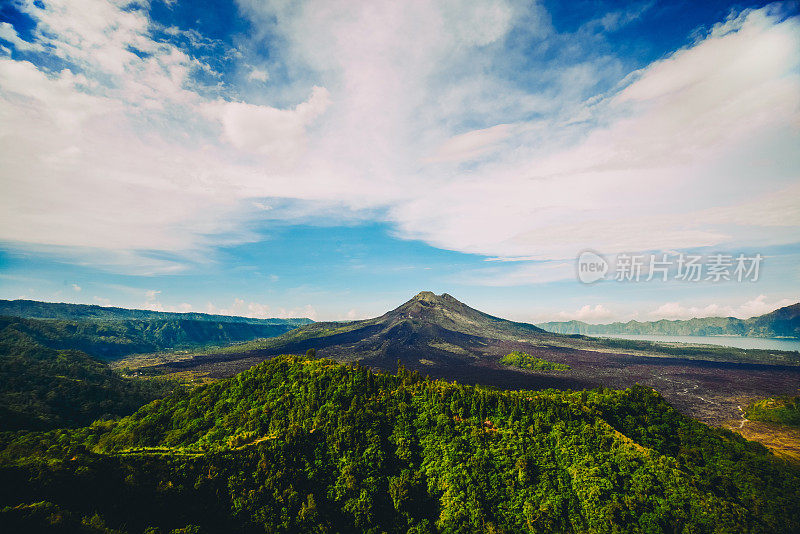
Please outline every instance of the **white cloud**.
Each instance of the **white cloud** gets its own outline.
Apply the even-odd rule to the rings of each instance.
[[[702,306],[684,305],[678,302],[671,302],[665,303],[649,313],[650,317],[661,319],[684,319],[708,317],[735,317],[744,319],[761,315],[771,312],[779,308],[794,304],[797,300],[788,299],[768,300],[767,295],[759,295],[753,299],[737,304],[718,304],[714,303]]]
[[[195,311],[194,307],[188,303],[181,303],[177,305],[163,305],[159,299],[159,295],[163,292],[160,290],[145,290],[145,302],[141,305],[137,307],[141,309],[162,312],[174,312],[183,313]]]
[[[253,68],[247,75],[247,79],[251,81],[255,81],[266,82],[269,78],[269,72],[263,69]]]
[[[502,124],[480,130],[474,130],[451,138],[441,145],[436,151],[434,155],[425,161],[431,162],[447,162],[462,161],[476,158],[489,152],[501,142],[513,134],[514,129],[512,125],[506,124]]]
[[[225,308],[217,308],[209,303],[207,308],[210,313],[225,315],[242,316],[260,318],[267,318],[272,317],[269,306],[255,302],[247,302],[242,299],[236,298],[230,306]]]
[[[594,305],[596,306],[586,305],[573,312],[567,312],[563,311],[558,313],[559,320],[575,320],[592,323],[599,323],[610,320],[614,317],[614,313],[605,306],[601,304]]]
[[[301,312],[298,313],[291,310],[284,316],[290,318],[308,318],[315,321],[320,319],[316,310],[312,305],[308,304],[302,308]]]
[[[601,17],[590,21],[584,24],[582,29],[591,31],[602,30],[606,32],[613,32],[622,28],[631,22],[640,18],[643,13],[653,7],[654,2],[648,2],[624,11],[616,11],[607,13]]]
[[[552,123],[542,128],[533,125],[503,152],[504,156],[445,182],[429,184],[424,195],[396,205],[391,212],[406,236],[423,239],[438,246],[469,252],[546,259],[572,257],[582,248],[592,247],[605,252],[708,246],[735,241],[732,222],[745,222],[761,240],[761,245],[796,241],[796,188],[790,197],[778,192],[796,179],[800,162],[791,146],[800,143],[796,126],[800,113],[800,80],[796,70],[800,61],[800,27],[796,18],[778,22],[766,10],[749,12],[731,21],[727,32],[716,31],[690,47],[643,69],[619,92],[583,108],[580,124]],[[761,228],[773,220],[782,220],[794,227],[794,237]],[[572,130],[577,135],[578,143],[562,137]],[[767,219],[746,216],[758,212],[771,213]]]
[[[37,39],[72,66],[55,73],[27,62],[0,57],[0,159],[4,162],[0,174],[0,240],[70,258],[90,258],[93,263],[119,270],[130,264],[138,274],[169,270],[185,261],[207,261],[209,246],[222,242],[229,244],[253,239],[241,225],[250,215],[238,202],[252,194],[247,190],[255,183],[260,197],[271,191],[254,167],[243,167],[214,142],[218,134],[203,113],[207,105],[225,106],[225,102],[208,102],[192,89],[190,72],[203,66],[173,46],[151,39],[146,12],[99,0],[91,2],[49,2],[44,10],[27,3],[24,7],[38,20]],[[286,113],[264,105],[247,108],[257,118],[276,113],[279,132],[292,131],[294,141],[303,142],[302,125],[314,118],[324,104],[324,90],[319,90],[305,103]],[[268,121],[261,139],[277,139],[276,127]],[[172,260],[154,259],[149,251],[168,251],[177,255]],[[235,137],[237,123],[234,119],[226,133]],[[298,154],[285,139],[284,150]],[[130,51],[141,50],[144,58]]]
[[[527,263],[520,265],[474,269],[455,276],[454,282],[462,284],[495,287],[505,287],[547,283],[576,278],[574,263],[560,261]]]
[[[98,14],[89,6],[71,2],[53,6],[56,11],[33,9],[40,19],[41,40],[55,47],[57,54],[80,65],[78,75],[67,69],[52,73],[24,61],[0,59],[0,158],[4,162],[0,177],[0,240],[32,244],[119,250],[153,249],[168,250],[190,250],[202,245],[202,234],[230,230],[230,225],[210,216],[198,221],[204,208],[218,213],[227,196],[210,197],[202,180],[204,173],[213,173],[214,166],[197,153],[173,144],[166,152],[164,138],[147,126],[147,113],[134,115],[132,109],[157,107],[179,93],[185,76],[179,51],[159,48],[140,33],[126,28],[146,28],[146,19],[135,10],[125,13],[101,2]],[[144,47],[155,54],[145,61],[126,50],[127,45]],[[146,85],[150,96],[139,90]],[[102,13],[111,17],[103,23]],[[105,63],[99,59],[114,56]]]
[[[72,289],[76,292],[78,292],[82,291],[82,289],[78,284],[74,283],[71,284]]]
[[[39,25],[33,43],[20,44],[4,25],[0,30],[12,46],[49,47],[69,67],[55,73],[29,62],[0,58],[0,240],[119,268],[127,262],[142,273],[177,268],[183,261],[208,261],[214,246],[258,239],[246,230],[251,219],[296,217],[306,204],[346,214],[367,213],[393,221],[401,237],[422,239],[437,247],[498,257],[562,260],[590,247],[605,253],[754,242],[764,245],[795,242],[800,219],[797,185],[800,106],[800,25],[797,18],[782,19],[767,8],[735,15],[686,48],[631,74],[617,89],[588,98],[603,73],[620,67],[617,61],[588,54],[586,60],[541,65],[542,89],[527,91],[525,85],[493,74],[492,65],[506,60],[505,40],[512,28],[544,43],[559,38],[540,6],[524,7],[505,2],[273,2],[239,1],[242,9],[265,34],[277,33],[289,48],[283,60],[309,72],[283,89],[281,104],[205,96],[193,74],[210,68],[174,45],[155,39],[146,11],[105,0],[48,1],[45,8],[22,4]],[[513,269],[467,273],[480,283],[515,285],[566,278],[567,269],[526,263]],[[292,209],[258,209],[266,199],[298,201]],[[636,13],[615,15],[597,24],[619,26]],[[266,70],[251,69],[250,80],[266,79]]]
[[[293,110],[285,110],[239,102],[218,102],[204,106],[206,114],[221,121],[224,139],[240,150],[263,154],[271,160],[286,163],[294,162],[303,153],[306,143],[306,128],[327,109],[330,103],[329,93],[324,87],[314,87],[311,95],[307,101],[299,104]]]
[[[585,304],[573,310],[566,310],[556,311],[555,309],[541,306],[515,315],[516,320],[536,324],[547,322],[560,322],[576,320],[592,324],[602,324],[617,321],[625,321],[636,318],[638,314],[629,310],[624,310],[625,303],[618,303],[614,305],[600,304]]]

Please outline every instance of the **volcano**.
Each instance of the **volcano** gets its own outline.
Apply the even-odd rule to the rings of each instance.
[[[499,342],[529,342],[554,337],[543,330],[530,324],[513,322],[489,315],[472,308],[447,294],[438,295],[424,290],[402,305],[377,318],[345,323],[317,323],[305,326],[270,341],[269,353],[298,353],[314,348],[319,356],[344,361],[358,361],[378,367],[396,366],[398,360],[405,365],[415,367],[419,364],[431,367],[439,365],[449,366],[472,363],[490,354],[500,354],[504,350],[491,350]]]
[[[558,346],[558,340],[566,337],[547,332],[531,324],[510,321],[487,314],[470,307],[448,294],[438,295],[424,290],[400,306],[376,318],[349,322],[321,322],[303,326],[280,336],[259,342],[258,348],[195,358],[188,361],[167,364],[174,370],[200,367],[212,376],[227,376],[245,369],[263,360],[279,354],[302,354],[313,348],[317,356],[344,362],[358,362],[376,369],[395,371],[398,363],[431,376],[469,383],[481,383],[506,387],[582,387],[588,385],[572,377],[557,374],[533,375],[508,368],[497,363],[503,356],[514,350],[540,353],[545,350],[550,361],[563,362],[571,349]]]

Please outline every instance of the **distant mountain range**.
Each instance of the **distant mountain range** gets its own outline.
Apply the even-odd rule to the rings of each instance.
[[[702,336],[729,335],[757,337],[783,337],[800,338],[800,302],[760,316],[747,319],[740,319],[733,317],[718,317],[694,318],[687,320],[663,320],[647,322],[631,321],[606,324],[591,324],[580,321],[552,322],[539,323],[537,326],[547,331],[560,334],[602,335],[610,334]]]
[[[0,300],[0,315],[29,318],[80,320],[176,320],[209,321],[221,323],[237,323],[267,325],[286,325],[299,326],[314,323],[310,318],[271,318],[263,319],[234,316],[209,314],[193,312],[165,312],[81,304],[43,302],[30,300]]]

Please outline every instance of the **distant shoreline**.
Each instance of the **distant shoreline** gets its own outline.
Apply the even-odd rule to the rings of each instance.
[[[725,335],[721,334],[704,336],[694,335],[654,334],[604,333],[600,334],[581,334],[590,337],[614,339],[626,339],[634,341],[650,341],[659,343],[688,344],[704,344],[716,346],[737,348],[747,350],[751,349],[793,351],[800,352],[800,339],[791,337],[768,337]]]

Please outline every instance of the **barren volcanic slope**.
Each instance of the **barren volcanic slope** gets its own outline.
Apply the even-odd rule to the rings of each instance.
[[[223,354],[202,356],[192,360],[168,364],[172,369],[205,368],[216,376],[227,376],[245,369],[268,357],[284,353],[299,354],[314,348],[319,356],[344,361],[358,361],[375,368],[394,371],[399,361],[411,369],[418,369],[429,375],[471,383],[481,383],[509,387],[566,387],[573,388],[592,387],[589,383],[571,377],[526,374],[497,365],[497,361],[520,343],[541,347],[544,340],[560,337],[546,332],[530,324],[512,322],[483,313],[464,304],[448,294],[437,295],[425,290],[399,307],[377,318],[351,322],[322,322],[304,326],[281,336],[262,342],[256,349],[236,354],[227,351]]]
[[[533,340],[552,336],[532,325],[500,319],[473,309],[447,294],[438,295],[424,291],[399,307],[377,318],[349,323],[321,323],[299,329],[276,341],[276,350],[295,352],[314,347],[322,356],[345,360],[361,360],[380,367],[386,365],[396,369],[397,359],[405,364],[456,365],[473,362],[476,358],[498,352],[491,349],[492,342],[501,341]]]
[[[471,308],[449,295],[421,292],[403,305],[379,317],[362,321],[317,323],[301,327],[278,337],[162,365],[161,372],[188,370],[204,372],[215,377],[230,376],[277,354],[301,354],[315,348],[318,356],[344,361],[359,361],[373,368],[395,371],[398,360],[407,367],[437,378],[509,388],[541,389],[550,387],[576,389],[600,387],[624,388],[639,383],[655,388],[686,413],[710,422],[720,422],[738,417],[737,405],[745,398],[795,392],[800,385],[800,356],[795,353],[775,353],[704,346],[668,346],[644,342],[620,342],[548,333],[532,325],[500,319]],[[567,371],[538,371],[514,369],[501,364],[500,359],[516,349],[549,361],[568,364],[572,368]]]

